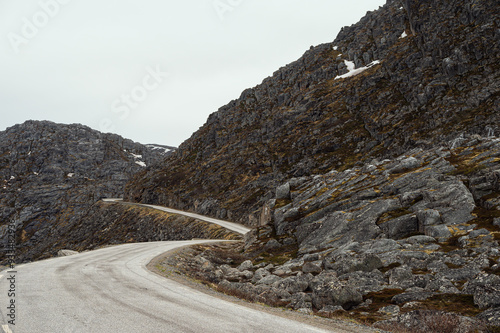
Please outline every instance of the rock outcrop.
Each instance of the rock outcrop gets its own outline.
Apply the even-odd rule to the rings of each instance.
[[[268,224],[253,230],[245,236],[245,243],[237,253],[245,255],[245,262],[223,262],[210,249],[200,252],[186,273],[202,271],[197,262],[211,268],[202,275],[224,291],[258,301],[261,294],[272,295],[273,303],[304,312],[332,315],[338,311],[358,319],[362,317],[389,325],[409,323],[426,311],[438,321],[450,320],[456,328],[465,325],[464,332],[490,325],[500,326],[497,315],[500,308],[500,227],[494,223],[500,216],[500,139],[475,137],[466,138],[458,148],[442,147],[424,150],[416,149],[394,159],[372,160],[361,166],[340,172],[334,170],[325,174],[289,179],[286,184],[277,186],[276,197],[267,201],[272,217]]]

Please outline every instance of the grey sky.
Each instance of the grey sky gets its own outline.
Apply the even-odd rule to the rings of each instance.
[[[384,4],[385,0],[340,1],[336,0],[194,0],[187,1],[153,0],[0,0],[0,130],[29,119],[48,120],[63,123],[81,123],[102,131],[111,131],[138,142],[178,145],[204,124],[208,115],[235,98],[245,89],[256,85],[279,68],[299,58],[310,46],[333,41],[342,26],[354,24],[369,10],[373,10]]]

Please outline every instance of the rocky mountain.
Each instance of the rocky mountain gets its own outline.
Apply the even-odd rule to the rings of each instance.
[[[384,320],[430,331],[445,331],[430,325],[422,326],[428,310],[459,313],[445,320],[456,321],[464,332],[480,324],[471,317],[499,326],[500,313],[499,229],[500,209],[500,146],[497,138],[500,134],[500,55],[499,5],[494,0],[389,0],[379,10],[369,13],[353,26],[343,28],[333,42],[313,47],[298,60],[280,69],[256,87],[244,91],[241,96],[211,115],[206,123],[161,164],[138,173],[126,186],[126,197],[132,201],[164,205],[240,222],[256,228],[235,251],[247,261],[220,258],[220,249],[200,249],[184,271],[230,293],[259,301],[265,298],[301,311],[332,314],[339,310],[372,321]]]
[[[499,88],[499,6],[495,0],[458,0],[454,1],[390,0],[378,10],[369,13],[353,26],[343,28],[333,42],[313,47],[298,60],[280,69],[256,87],[244,91],[239,98],[222,107],[160,167],[142,172],[127,186],[127,198],[146,203],[157,203],[237,221],[255,226],[260,224],[265,202],[271,198],[276,185],[289,178],[325,173],[333,169],[341,171],[375,158],[395,157],[417,147],[427,148],[454,140],[465,134],[500,135]]]
[[[426,149],[414,149],[394,159],[374,160],[344,171],[333,170],[325,174],[292,178],[276,188],[276,197],[268,202],[271,215],[267,225],[254,229],[245,236],[245,242],[220,254],[221,250],[214,246],[200,247],[182,258],[183,265],[168,263],[187,274],[210,285],[215,285],[218,290],[250,300],[291,308],[304,313],[314,313],[328,317],[342,316],[373,323],[378,327],[399,331],[422,332],[495,332],[492,327],[500,324],[500,139],[476,136],[448,146]]]
[[[14,225],[18,233],[16,258],[20,261],[32,260],[41,256],[49,256],[54,254],[50,247],[58,241],[70,237],[62,232],[65,227],[76,225],[86,215],[93,204],[103,197],[121,197],[124,185],[132,175],[165,157],[164,150],[152,149],[114,134],[104,134],[81,125],[65,125],[44,121],[28,121],[20,125],[15,125],[0,133],[0,206],[1,210],[0,239],[5,240],[9,225]]]

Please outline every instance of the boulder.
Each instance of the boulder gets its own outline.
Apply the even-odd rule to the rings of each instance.
[[[339,281],[335,274],[329,273],[322,273],[314,278],[311,282],[312,296],[312,303],[316,309],[322,310],[326,306],[332,306],[339,305],[346,309],[350,309],[358,304],[362,303],[363,299],[362,295],[356,289],[344,282]]]

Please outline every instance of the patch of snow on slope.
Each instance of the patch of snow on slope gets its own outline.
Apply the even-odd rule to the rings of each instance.
[[[130,154],[136,159],[142,159],[142,155],[138,155],[131,153]]]
[[[147,166],[145,162],[141,161],[142,157],[142,155],[139,155],[131,153],[130,154],[134,159],[136,164],[141,165],[139,166],[145,167]]]
[[[163,154],[166,154],[175,150],[175,148],[167,146],[164,146],[152,144],[145,145],[150,149],[155,150],[161,150]]]
[[[407,31],[403,31],[403,32],[399,38],[400,39],[404,38],[408,36],[406,32]]]
[[[356,69],[355,66],[354,62],[346,60],[344,60],[345,65],[346,64],[348,71],[348,73],[335,77],[335,79],[340,79],[354,76],[359,74],[373,66],[380,63],[380,61],[376,60],[367,65],[367,66]]]

